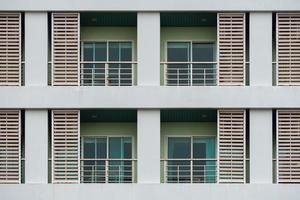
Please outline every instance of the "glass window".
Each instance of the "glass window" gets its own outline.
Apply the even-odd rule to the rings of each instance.
[[[167,56],[167,60],[170,62],[189,62],[190,60],[190,43],[188,42],[168,42]]]
[[[109,42],[109,61],[131,61],[132,59],[132,46],[131,42]]]
[[[211,62],[215,60],[215,53],[214,55],[215,48],[213,43],[193,43],[192,48],[193,55],[192,56],[192,60],[196,62]]]

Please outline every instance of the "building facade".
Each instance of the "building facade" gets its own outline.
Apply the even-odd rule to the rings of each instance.
[[[25,200],[100,199],[110,200],[123,199],[129,200],[192,199],[225,200],[282,199],[299,200],[300,191],[300,1],[296,0],[254,0],[250,1],[216,0],[201,2],[194,0],[183,1],[175,0],[157,1],[99,1],[91,0],[70,2],[66,0],[25,1],[12,0],[0,3],[0,200]]]

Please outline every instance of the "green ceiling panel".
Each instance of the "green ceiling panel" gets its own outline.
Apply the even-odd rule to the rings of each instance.
[[[161,121],[164,122],[216,122],[217,120],[217,110],[215,109],[163,109],[165,110],[161,110]]]
[[[137,14],[133,12],[84,12],[80,13],[80,20],[81,26],[136,26],[137,24]]]
[[[136,122],[137,120],[137,112],[136,110],[122,109],[95,109],[91,110],[81,110],[80,113],[80,121],[83,122]]]

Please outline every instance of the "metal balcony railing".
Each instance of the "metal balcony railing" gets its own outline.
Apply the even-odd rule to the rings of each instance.
[[[163,66],[164,72],[164,85],[171,86],[213,86],[217,85],[217,67],[216,69],[217,62],[160,62]]]
[[[80,179],[81,183],[136,183],[135,175],[136,163],[136,159],[81,159],[80,174]]]
[[[164,159],[160,161],[163,163],[163,167],[164,173],[163,183],[216,183],[217,179],[217,166],[216,168],[217,160],[215,159]]]
[[[80,80],[81,86],[130,86],[134,85],[135,71],[135,65],[137,65],[137,62],[125,61],[116,62],[108,61],[110,62],[92,61],[82,61],[80,65]]]

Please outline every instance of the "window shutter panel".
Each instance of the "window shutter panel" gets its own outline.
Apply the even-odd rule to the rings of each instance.
[[[218,110],[218,172],[218,179],[219,183],[245,183],[245,122],[245,110]]]
[[[276,44],[277,60],[276,65],[277,63],[277,77],[278,85],[282,86],[289,85],[300,85],[300,25],[300,12],[298,13],[277,13],[277,18],[276,16],[277,22],[276,36],[277,41]]]
[[[0,183],[20,183],[21,177],[21,169],[20,165],[21,159],[21,141],[20,110],[0,110]]]
[[[73,86],[79,86],[79,61],[80,41],[79,37],[80,33],[80,20],[79,13],[52,13],[52,86],[67,86],[65,85]]]
[[[0,86],[20,86],[21,84],[21,13],[12,13],[0,12]]]
[[[277,113],[277,162],[278,160],[277,167],[277,183],[300,183],[300,110],[278,110]]]
[[[79,111],[75,110],[53,110],[52,113],[52,183],[79,183],[79,155],[80,147],[79,143],[80,131],[80,122]]]
[[[218,13],[218,76],[218,81],[219,85],[241,86],[245,85],[245,39],[245,13]]]

